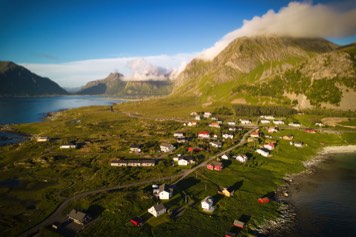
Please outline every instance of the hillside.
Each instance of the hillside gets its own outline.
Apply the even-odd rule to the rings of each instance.
[[[178,77],[176,81],[172,96],[199,96],[201,104],[208,104],[220,102],[236,104],[272,104],[291,105],[301,109],[319,107],[348,110],[355,110],[356,106],[352,101],[352,97],[355,98],[356,83],[355,62],[355,44],[340,48],[327,40],[316,38],[300,38],[259,36],[257,37],[243,37],[235,40],[211,61],[205,61],[195,58]]]
[[[172,88],[172,84],[170,80],[160,81],[149,80],[147,81],[123,81],[123,75],[119,73],[111,73],[107,78],[100,80],[92,81],[86,84],[78,94],[84,94],[97,95],[101,94],[106,95],[111,95],[127,97],[155,96],[166,95],[170,93]]]
[[[23,67],[11,62],[0,62],[0,96],[28,96],[51,95],[62,95],[68,93],[56,83],[49,79],[37,75],[33,73],[24,67]]]

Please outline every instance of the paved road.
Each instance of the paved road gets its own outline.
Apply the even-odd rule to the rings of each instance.
[[[164,177],[156,178],[154,179],[141,181],[129,184],[119,185],[111,187],[105,188],[101,188],[96,190],[88,191],[76,194],[74,196],[70,197],[65,200],[45,219],[41,222],[29,229],[25,231],[17,236],[22,237],[30,236],[36,233],[43,227],[49,226],[55,222],[61,222],[65,218],[62,214],[64,210],[68,205],[71,202],[76,199],[79,199],[86,196],[91,195],[97,194],[97,193],[114,191],[126,188],[134,187],[148,184],[160,182],[164,180],[173,180],[179,178],[174,184],[176,184],[183,179],[196,170],[204,166],[209,162],[215,158],[220,156],[246,143],[246,139],[251,132],[258,127],[254,127],[245,134],[242,138],[239,143],[211,157],[197,166],[191,169],[176,175]]]

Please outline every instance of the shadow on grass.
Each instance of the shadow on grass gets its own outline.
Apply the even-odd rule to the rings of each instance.
[[[99,205],[95,204],[89,207],[87,211],[90,217],[92,217],[94,219],[98,218],[102,213],[105,209],[105,208]]]
[[[270,199],[272,201],[276,201],[276,194],[273,190],[272,192],[268,192],[268,193],[262,196],[262,198],[266,197]]]
[[[191,187],[192,187],[200,182],[201,181],[193,177],[189,177],[189,178],[181,180],[178,184],[175,185],[176,190],[179,192],[189,189]]]

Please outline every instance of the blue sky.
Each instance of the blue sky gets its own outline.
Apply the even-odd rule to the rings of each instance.
[[[125,58],[130,60],[136,57],[145,58],[151,63],[150,57],[160,55],[170,55],[176,57],[184,55],[184,60],[189,60],[195,54],[213,45],[226,34],[242,26],[244,19],[250,20],[255,16],[261,16],[271,9],[277,11],[282,7],[287,6],[290,1],[282,0],[218,0],[214,1],[204,0],[154,0],[150,1],[136,0],[119,0],[115,1],[85,0],[59,1],[49,0],[0,0],[0,60],[9,60],[23,65],[44,64],[65,64],[70,62],[97,59]],[[341,9],[355,8],[354,1],[335,1],[313,1],[314,5],[318,3],[333,5]],[[355,41],[355,34],[350,37],[335,38],[334,41],[343,44]],[[164,66],[178,66],[171,62]],[[76,85],[80,83],[63,83],[70,85]]]

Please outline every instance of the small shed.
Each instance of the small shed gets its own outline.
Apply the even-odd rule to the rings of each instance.
[[[234,220],[234,221],[233,225],[239,228],[243,229],[245,224],[244,222],[238,220]]]
[[[267,197],[262,197],[264,198],[259,198],[258,201],[261,205],[262,204],[269,203],[270,201],[271,200]]]
[[[143,223],[143,219],[142,218],[137,216],[137,217],[132,218],[130,221],[132,224],[132,225],[137,226],[141,226]]]

